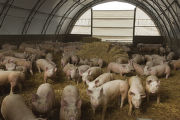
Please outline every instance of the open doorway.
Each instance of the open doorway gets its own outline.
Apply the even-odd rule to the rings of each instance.
[[[133,41],[134,36],[160,36],[159,29],[158,31],[157,27],[149,16],[139,8],[135,6],[128,3],[113,1],[115,2],[109,2],[97,5],[87,11],[78,19],[71,32],[71,34],[88,34],[98,38],[102,39],[102,41],[115,42],[119,42],[132,43]]]

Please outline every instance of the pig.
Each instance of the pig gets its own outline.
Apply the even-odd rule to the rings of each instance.
[[[164,75],[166,75],[166,78],[167,80],[171,72],[171,70],[168,64],[169,63],[165,63],[160,65],[159,65],[149,68],[146,66],[144,69],[144,74],[147,75],[154,75],[160,77]]]
[[[171,52],[171,48],[168,46],[166,46],[165,49],[166,49],[166,53],[170,53]]]
[[[138,64],[144,63],[145,59],[144,56],[137,54],[132,55],[133,58],[131,59]]]
[[[20,44],[19,49],[19,50],[24,51],[26,47],[27,49],[27,47],[30,48],[37,48],[37,45],[35,44],[28,44],[23,42],[23,43]]]
[[[146,64],[146,66],[151,67],[155,66],[153,61],[147,61]]]
[[[81,107],[82,103],[79,93],[79,89],[78,91],[77,87],[70,85],[69,85],[65,87],[62,93],[61,101],[60,116],[60,120],[80,120],[81,116]]]
[[[107,68],[109,72],[120,73],[121,77],[123,74],[129,73],[134,70],[131,63],[130,62],[127,64],[120,64],[113,62],[112,62],[108,64],[108,68]]]
[[[163,56],[164,55],[166,54],[166,49],[164,47],[160,47],[159,50],[159,54]]]
[[[74,70],[73,68],[70,72],[70,78],[75,81],[76,81],[77,84],[77,86],[80,81],[81,76],[79,75],[79,71],[77,67],[76,66]]]
[[[129,110],[128,115],[131,115],[132,113],[133,105],[135,108],[139,108],[141,106],[142,98],[145,98],[146,96],[145,91],[142,84],[141,80],[142,79],[137,76],[133,76],[129,79],[128,83],[129,81],[129,85],[130,87],[128,92],[128,96]]]
[[[15,45],[7,44],[3,44],[2,47],[2,49],[11,50],[17,50],[17,46]]]
[[[48,83],[43,83],[45,84],[41,84],[38,88],[36,94],[33,94],[32,99],[32,105],[33,111],[34,111],[40,114],[47,114],[51,111],[55,104],[55,95],[52,85]]]
[[[24,52],[25,53],[21,53],[16,52],[14,53],[14,57],[15,57],[19,58],[24,59],[28,58],[28,54]]]
[[[90,66],[96,66],[103,67],[104,63],[104,61],[100,58],[94,58],[90,59]]]
[[[144,57],[147,63],[147,61],[152,61],[153,57],[150,55],[144,55]]]
[[[157,94],[157,103],[160,103],[160,81],[156,76],[152,75],[151,75],[147,77],[146,80],[146,86],[145,90],[146,89],[147,100],[149,103],[149,95],[152,94]]]
[[[102,119],[103,120],[104,120],[106,110],[107,106],[108,103],[113,100],[120,97],[121,95],[121,103],[120,108],[122,108],[124,103],[125,98],[126,99],[129,86],[128,87],[128,83],[127,81],[119,80],[115,80],[107,82],[100,86],[96,88],[94,88],[91,90],[87,90],[87,94],[90,96],[90,100],[93,111],[94,115],[95,114],[96,108],[101,105],[103,106]]]
[[[89,65],[89,60],[88,59],[84,59],[80,58],[79,63],[79,65]]]
[[[132,61],[132,65],[137,74],[142,75],[140,76],[144,75],[144,66],[142,65],[137,64],[136,62]]]
[[[8,56],[5,57],[3,62],[6,63],[8,61],[15,63],[17,66],[23,66],[27,68],[31,74],[32,75],[33,75],[32,66],[32,62],[30,61],[25,60],[27,59],[22,59]]]
[[[61,66],[63,67],[68,63],[70,63],[71,57],[68,55],[64,56],[63,56],[61,60]]]
[[[89,82],[96,78],[97,77],[102,73],[102,69],[99,67],[90,67],[87,71],[82,74],[82,78],[83,82],[87,84],[87,82]]]
[[[180,69],[180,59],[176,60],[172,60],[170,63],[170,64],[173,68],[175,70]]]
[[[45,51],[44,51],[37,49],[27,47],[26,49],[25,47],[25,52],[31,54],[36,54],[38,57],[39,58],[45,57],[46,56]]]
[[[76,77],[78,73],[79,75],[79,70],[77,74],[77,67],[72,64],[68,64],[70,63],[66,64],[64,68],[63,69],[64,74],[65,73],[69,80],[72,79],[74,79],[75,75]]]
[[[53,59],[53,55],[51,53],[47,53],[46,56],[46,60],[52,61]]]
[[[127,46],[123,45],[121,48],[126,52],[130,52],[132,50]]]
[[[55,76],[57,69],[56,65],[55,67],[54,65],[55,64],[53,64],[47,60],[45,59],[40,59],[36,60],[36,66],[40,74],[42,69],[44,72],[44,82],[46,83],[48,78],[53,78],[51,77]]]
[[[16,66],[15,70],[18,71],[23,71],[21,72],[25,73],[27,72],[27,68],[23,66]]]
[[[0,71],[0,86],[2,86],[6,84],[10,83],[11,87],[10,92],[12,94],[14,90],[14,88],[17,84],[18,86],[20,91],[22,91],[22,86],[21,85],[23,82],[25,78],[25,74],[19,71]]]
[[[17,94],[11,94],[7,96],[3,99],[2,103],[1,110],[2,115],[5,120],[46,120],[42,118],[36,118],[34,114],[32,112],[26,105],[24,100],[22,96]]]
[[[81,77],[83,73],[87,71],[90,67],[89,65],[82,65],[78,67],[79,74]]]
[[[87,81],[88,89],[88,90],[92,90],[93,88],[98,87],[104,84],[105,83],[110,81],[114,79],[113,74],[111,73],[104,73],[99,76],[93,81],[88,83]]]
[[[116,63],[123,64],[129,63],[128,62],[129,59],[125,57],[120,57],[116,59]]]
[[[6,63],[5,66],[7,71],[12,71],[16,69],[16,64],[15,64],[11,62],[10,63]]]
[[[76,55],[71,55],[71,59],[70,57],[71,61],[71,64],[78,65],[79,61],[79,57]]]
[[[170,52],[167,56],[167,60],[169,61],[174,59],[175,57],[175,53],[174,52]]]

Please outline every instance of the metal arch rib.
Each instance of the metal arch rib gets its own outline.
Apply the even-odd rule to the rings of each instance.
[[[57,4],[53,9],[47,18],[44,25],[42,30],[41,33],[41,34],[45,34],[54,16],[57,12],[62,6],[63,5],[69,0],[60,0]]]
[[[160,15],[156,10],[149,2],[145,1],[144,2],[150,6],[156,13],[159,17],[161,21],[162,21],[164,26],[165,26],[165,29],[168,35],[169,40],[170,38],[170,34],[165,22],[164,21]]]
[[[34,6],[31,10],[27,18],[23,28],[22,30],[22,34],[26,34],[30,26],[33,19],[37,12],[40,8],[47,0],[38,0]]]
[[[59,22],[56,29],[55,34],[59,34],[61,29],[64,22],[67,18],[68,15],[79,5],[83,5],[84,6],[83,2],[84,2],[87,0],[83,0],[81,3],[81,1],[77,1],[68,9]]]
[[[1,28],[6,17],[10,8],[11,8],[11,6],[15,0],[7,0],[4,6],[3,7],[3,8],[0,14],[0,28]]]
[[[95,4],[97,4],[101,2],[103,2],[103,0],[100,0],[95,2],[93,1],[91,2],[83,8],[78,11],[78,12],[74,17],[74,18],[70,23],[68,27],[67,26],[66,34],[70,33],[71,29],[72,31],[72,27],[75,23],[76,20],[77,22],[77,20],[83,12],[91,7]],[[129,0],[127,1],[130,3],[132,3],[140,7],[149,14],[150,14],[156,24],[157,26],[158,24],[158,28],[162,28],[162,26],[159,22],[157,18],[158,17],[152,14],[149,13],[151,13],[149,9],[149,11],[144,7],[145,6],[139,3],[141,2],[137,1],[136,2],[136,3]],[[159,30],[162,35],[166,33],[162,30],[164,29],[159,29]],[[166,32],[168,32],[167,29]]]
[[[170,19],[169,21],[168,17],[164,11],[159,5],[156,0],[153,0],[153,1],[155,4],[163,14],[167,21],[172,31],[174,38],[178,38],[177,37],[175,33],[175,31],[172,25]]]
[[[173,1],[170,5],[168,1],[167,1],[169,5],[169,6],[166,5],[164,1],[165,0],[161,0],[166,7],[169,12],[173,18],[173,19],[175,23],[178,27],[177,27],[180,32],[180,27],[178,23],[175,18],[175,17],[171,11],[169,7],[171,7],[171,5],[175,2]],[[173,8],[172,7],[172,9],[173,9]]]

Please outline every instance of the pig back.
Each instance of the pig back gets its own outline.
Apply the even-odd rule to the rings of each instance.
[[[51,63],[44,59],[39,59],[36,61],[36,65],[37,63],[39,67],[45,71],[47,69],[45,68],[50,69],[54,68],[54,67]]]
[[[101,87],[103,87],[103,93],[107,98],[112,100],[113,99],[116,97],[122,95],[120,94],[126,92],[127,94],[128,88],[128,82],[127,81],[119,80],[114,80],[109,82],[108,82],[102,85]]]
[[[65,87],[62,94],[62,98],[60,98],[64,100],[68,103],[66,104],[70,103],[75,102],[79,99],[79,91],[78,90],[75,86],[69,85]]]
[[[129,80],[129,84],[130,88],[129,91],[133,91],[134,93],[138,93],[145,94],[144,88],[143,88],[141,80],[138,76],[132,76]]]
[[[27,119],[35,120],[35,117],[30,109],[26,106],[24,101],[22,97],[19,95],[15,94],[11,94],[11,95],[6,96],[3,101],[2,104],[1,108],[1,112],[4,118],[4,119],[9,120],[29,120]],[[15,103],[17,104],[14,104]]]

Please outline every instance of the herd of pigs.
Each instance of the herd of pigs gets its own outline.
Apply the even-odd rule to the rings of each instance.
[[[5,44],[1,46],[0,55],[1,66],[0,75],[0,91],[3,95],[6,84],[10,84],[10,94],[3,99],[1,106],[1,114],[5,120],[44,120],[44,118],[37,118],[33,113],[43,114],[47,114],[52,110],[55,105],[55,94],[52,85],[48,83],[48,79],[53,79],[58,69],[59,69],[53,60],[53,56],[61,53],[61,59],[60,61],[62,70],[69,80],[76,81],[77,85],[81,82],[84,82],[84,87],[87,91],[94,114],[97,108],[101,105],[103,106],[102,113],[102,120],[104,120],[107,107],[107,104],[111,102],[117,98],[121,98],[120,109],[123,109],[124,100],[128,99],[129,107],[129,111],[128,115],[131,115],[133,108],[139,108],[141,105],[142,99],[146,97],[148,102],[150,95],[154,94],[157,95],[157,104],[160,103],[160,82],[159,77],[165,77],[167,80],[171,73],[171,69],[177,70],[176,69],[180,68],[180,60],[178,57],[168,46],[164,47],[159,44],[144,44],[140,43],[136,45],[138,52],[141,54],[129,54],[129,58],[123,57],[118,57],[115,62],[106,63],[102,58],[94,58],[88,59],[79,57],[76,53],[80,48],[80,43],[77,42],[73,43],[51,42],[44,42],[40,44],[34,44],[22,43],[18,46],[9,44]],[[77,87],[73,85],[67,85],[63,90],[60,102],[61,106],[59,116],[59,120],[77,120],[81,119],[81,108],[82,104],[81,96]],[[36,93],[32,97],[32,110],[26,105],[22,96],[18,94],[15,94],[15,88],[17,85],[21,93],[22,85],[29,74],[33,75],[35,71],[43,72],[43,83],[39,86]],[[127,80],[114,79],[114,74],[118,74],[122,76],[130,73],[135,72],[137,76],[132,76]],[[131,53],[131,48],[127,46],[121,46],[127,53]],[[144,88],[141,78],[138,76],[146,76],[146,84]],[[102,68],[107,68],[107,71],[103,73]]]

